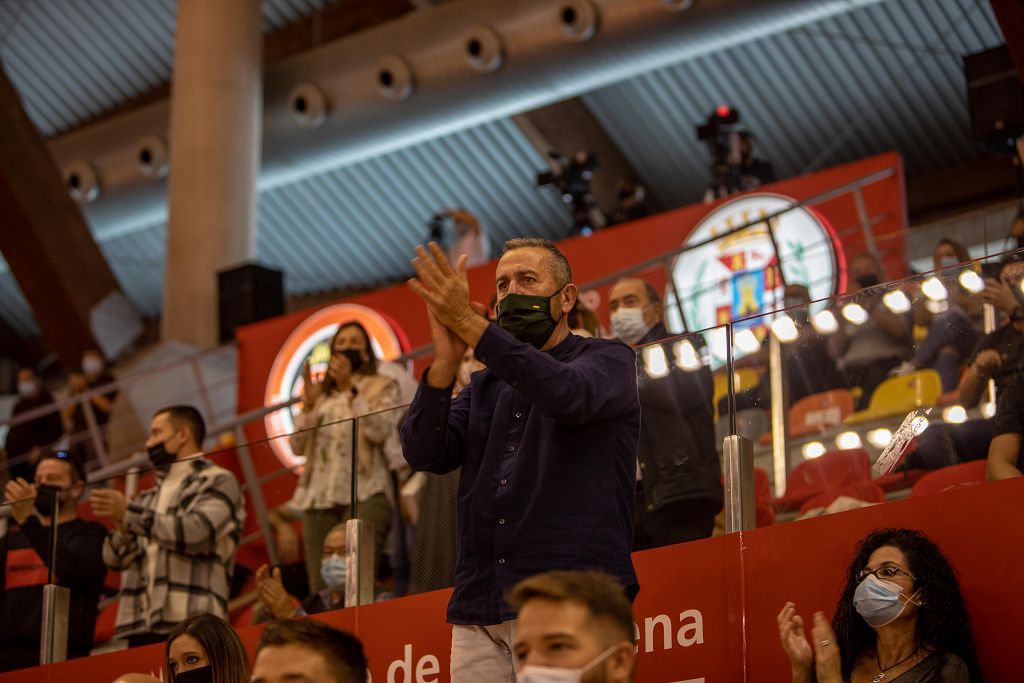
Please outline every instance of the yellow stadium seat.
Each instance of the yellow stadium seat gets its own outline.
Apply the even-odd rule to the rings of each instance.
[[[870,398],[868,408],[850,415],[845,421],[851,425],[889,417],[902,416],[917,408],[934,406],[941,394],[941,381],[937,371],[926,369],[911,373],[888,378],[875,389]]]

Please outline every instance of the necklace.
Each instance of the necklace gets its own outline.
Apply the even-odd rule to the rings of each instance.
[[[920,648],[917,648],[909,655],[903,659],[888,667],[884,668],[881,665],[879,656],[876,649],[876,661],[880,672],[872,679],[873,683],[881,683],[886,677],[886,672],[898,666],[915,656],[918,652]]]

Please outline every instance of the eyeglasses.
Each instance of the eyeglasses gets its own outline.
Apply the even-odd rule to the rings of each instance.
[[[914,576],[894,565],[884,565],[874,570],[866,568],[860,571],[856,577],[858,583],[863,581],[869,575],[875,575],[878,579],[890,580],[901,574],[914,581]]]

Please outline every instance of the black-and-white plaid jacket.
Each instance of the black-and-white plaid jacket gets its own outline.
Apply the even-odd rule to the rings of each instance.
[[[158,473],[156,486],[141,493],[130,502],[120,527],[108,534],[103,547],[103,558],[109,568],[123,572],[116,626],[117,636],[148,632],[166,632],[187,617],[198,613],[207,612],[226,618],[230,584],[236,550],[243,527],[245,508],[238,481],[232,473],[200,456],[189,462],[190,470],[170,502],[166,514],[156,514],[155,509],[159,489],[167,474]],[[152,541],[158,543],[152,593],[149,588],[146,547]]]

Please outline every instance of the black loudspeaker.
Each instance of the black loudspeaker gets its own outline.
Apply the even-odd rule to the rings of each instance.
[[[1013,62],[1008,48],[1005,45],[964,57],[964,67],[968,90],[968,101],[973,135],[978,140],[995,143],[1005,143],[1006,140],[1024,135],[1024,89]]]
[[[219,305],[219,335],[221,343],[233,340],[237,327],[284,314],[283,272],[253,264],[247,264],[218,273]]]

